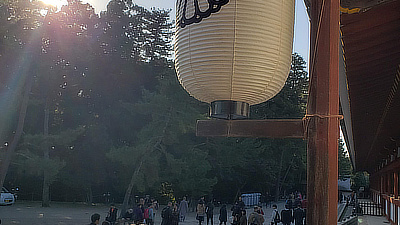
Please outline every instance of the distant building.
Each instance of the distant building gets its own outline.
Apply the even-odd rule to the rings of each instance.
[[[350,197],[352,192],[351,187],[351,179],[349,178],[338,179],[338,188],[340,201],[346,201],[347,198]]]

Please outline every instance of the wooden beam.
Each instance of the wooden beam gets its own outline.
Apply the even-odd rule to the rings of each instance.
[[[219,120],[201,120],[197,121],[196,136],[213,137],[243,137],[266,138],[304,138],[303,122],[301,119],[265,120]]]
[[[396,158],[395,160],[391,162],[386,165],[381,169],[374,173],[373,176],[383,176],[381,175],[389,172],[397,171],[400,166],[400,158]]]

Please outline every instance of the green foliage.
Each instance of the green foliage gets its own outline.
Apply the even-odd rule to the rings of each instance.
[[[54,149],[57,147],[67,148],[71,146],[68,146],[73,143],[80,135],[82,135],[85,130],[85,128],[83,127],[79,127],[75,129],[68,129],[61,132],[59,134],[49,135],[46,138],[44,135],[40,134],[36,134],[32,135],[28,134],[24,136],[24,139],[22,144],[23,148],[29,149],[30,148],[37,149],[41,147],[44,142],[48,142],[52,147]]]
[[[116,202],[120,202],[133,176],[133,194],[164,195],[171,199],[185,195],[196,197],[213,194],[219,198],[231,201],[237,193],[251,191],[274,192],[275,188],[291,191],[298,190],[304,184],[306,155],[304,142],[300,140],[281,140],[230,138],[203,138],[195,136],[196,119],[207,119],[208,106],[190,97],[179,84],[171,60],[172,36],[172,24],[169,17],[169,10],[148,10],[135,4],[130,0],[111,0],[106,11],[97,16],[92,7],[77,0],[72,0],[58,12],[36,1],[14,0],[0,0],[0,19],[5,25],[0,27],[0,65],[6,76],[0,76],[0,102],[16,103],[18,98],[6,98],[5,90],[10,87],[9,81],[19,79],[21,73],[33,72],[35,80],[30,98],[24,136],[12,172],[17,178],[13,177],[15,183],[32,178],[37,178],[45,169],[51,173],[51,181],[61,189],[52,188],[52,196],[74,196],[72,199],[101,201],[100,196],[105,192],[112,192]],[[308,81],[304,60],[298,54],[294,54],[290,74],[285,86],[279,94],[268,102],[252,107],[251,115],[252,119],[279,118],[299,118],[304,115]],[[46,139],[42,134],[44,119],[43,110],[47,104],[49,111],[49,134]],[[0,107],[1,118],[15,118],[16,110],[6,112]],[[44,142],[50,145],[50,159],[42,159]],[[11,129],[4,129],[0,141],[12,136]],[[18,70],[28,58],[34,66]],[[40,189],[40,183],[35,183],[31,188],[32,192]],[[12,87],[12,92],[15,97],[20,93],[18,87]],[[58,199],[71,200],[66,197]]]
[[[339,178],[345,178],[351,175],[352,173],[352,167],[351,162],[349,157],[346,153],[344,148],[344,144],[343,140],[340,139],[339,141],[338,158],[338,166],[339,170],[338,175],[339,173]]]
[[[142,163],[139,175],[134,185],[137,191],[142,192],[146,190],[156,190],[162,187],[159,185],[166,182],[175,187],[175,192],[196,193],[192,188],[196,187],[203,189],[200,193],[210,191],[215,179],[211,178],[201,178],[208,173],[211,168],[206,160],[206,156],[197,151],[193,146],[197,145],[197,140],[186,138],[184,142],[181,138],[187,135],[193,135],[196,118],[200,115],[198,103],[185,92],[180,86],[176,79],[174,71],[170,67],[166,67],[159,76],[159,83],[157,87],[157,91],[152,92],[147,90],[143,90],[142,100],[135,104],[122,102],[123,107],[127,110],[132,118],[143,118],[148,122],[137,133],[135,143],[131,146],[123,146],[119,148],[112,149],[108,155],[111,160],[121,163],[127,171],[134,171],[135,168]],[[193,170],[193,160],[201,164],[197,169]]]
[[[353,175],[352,180],[352,184],[351,189],[355,191],[359,191],[360,189],[360,187],[369,188],[369,174],[366,172],[357,172]]]
[[[25,169],[22,172],[38,176],[42,175],[44,171],[48,171],[49,173],[49,182],[52,183],[56,178],[60,170],[65,167],[66,163],[66,162],[61,160],[59,157],[55,157],[50,159],[45,159],[40,155],[38,155],[28,150],[24,151],[26,152],[22,152],[18,153],[18,155],[22,161],[20,165]]]
[[[253,106],[251,110],[251,116],[253,119],[282,118],[288,119],[289,118],[301,118],[305,113],[306,107],[306,103],[308,92],[308,75],[306,69],[304,60],[299,54],[295,53],[292,56],[291,69],[287,79],[285,85],[279,93],[275,97],[268,101],[257,105]]]
[[[153,62],[165,59],[171,54],[171,47],[170,40],[172,33],[171,29],[172,25],[169,19],[169,10],[155,10],[149,11],[142,7],[134,4],[132,0],[111,0],[107,6],[107,11],[101,15],[100,26],[104,33],[101,37],[101,46],[105,54],[108,54],[125,59],[131,60],[136,63],[141,62]]]
[[[27,172],[33,175],[41,175],[46,170],[49,174],[49,183],[53,182],[57,177],[58,173],[66,166],[66,162],[58,156],[57,151],[63,150],[70,149],[74,141],[84,132],[84,128],[82,127],[72,130],[68,130],[64,131],[59,134],[55,135],[50,135],[46,138],[43,134],[28,135],[30,134],[24,135],[23,141],[21,144],[21,150],[18,154],[18,161],[21,166],[22,172]],[[43,158],[45,144],[47,142],[51,146],[52,152],[53,157],[49,158]]]
[[[193,143],[190,145],[180,144],[174,147],[178,150],[173,153],[173,159],[169,167],[170,172],[164,172],[165,176],[164,179],[170,181],[174,186],[174,191],[177,196],[182,196],[186,195],[198,198],[212,192],[214,186],[217,182],[217,178],[214,174],[213,169],[208,160],[208,153],[200,149],[205,144],[193,145]]]
[[[304,142],[300,140],[286,140],[230,138],[228,139],[220,139],[210,140],[209,156],[213,166],[213,170],[217,172],[219,180],[218,187],[216,194],[226,201],[231,202],[237,193],[249,192],[274,193],[277,183],[277,179],[280,179],[280,189],[290,191],[302,191],[306,176],[306,159],[305,152],[306,146]],[[281,177],[279,174],[281,169]]]

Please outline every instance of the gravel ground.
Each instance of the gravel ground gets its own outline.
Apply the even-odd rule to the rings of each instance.
[[[12,225],[16,224],[27,225],[84,225],[90,223],[90,216],[95,213],[101,214],[101,221],[103,221],[108,211],[109,207],[104,205],[98,205],[92,206],[79,203],[58,203],[52,202],[50,208],[42,208],[40,202],[20,202],[20,201],[10,206],[0,206],[0,218],[2,222],[1,225]],[[182,225],[198,225],[198,222],[195,218],[195,213],[191,212],[186,216],[186,221],[179,223]],[[263,210],[265,214],[265,218],[266,224],[271,214],[272,208],[263,206]],[[214,213],[214,225],[218,225],[219,208],[215,208]],[[160,207],[159,212],[156,214],[155,225],[160,225],[161,221],[160,214],[162,207]],[[277,203],[279,212],[283,207],[284,203],[282,202]],[[247,216],[253,211],[251,207],[247,211]],[[203,224],[206,225],[205,221]]]

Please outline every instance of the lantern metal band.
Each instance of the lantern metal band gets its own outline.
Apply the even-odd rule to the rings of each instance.
[[[194,7],[194,14],[192,17],[188,18],[185,16],[187,15],[188,3],[189,0],[178,0],[178,9],[182,8],[183,6],[183,10],[181,16],[181,17],[178,22],[180,27],[184,28],[186,26],[191,24],[200,22],[203,18],[207,18],[208,17],[213,13],[215,13],[219,11],[223,5],[227,4],[230,0],[208,0],[208,9],[204,11],[201,11],[198,0],[192,0],[193,6],[188,6],[190,7]]]
[[[249,109],[250,107],[248,103],[235,101],[226,100],[222,100],[220,101],[215,101],[211,103],[210,114],[210,116],[215,118],[232,120],[237,119],[244,119],[249,117]]]

